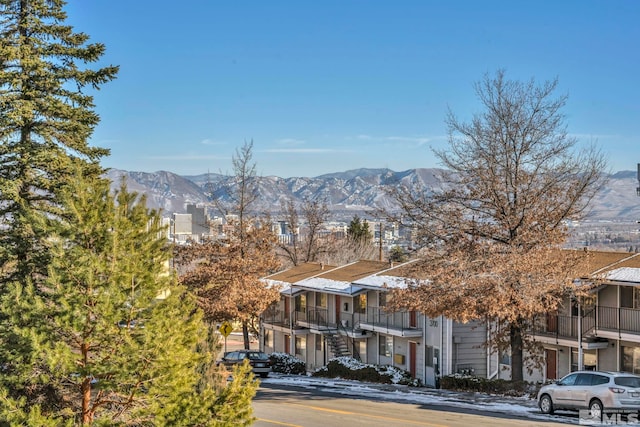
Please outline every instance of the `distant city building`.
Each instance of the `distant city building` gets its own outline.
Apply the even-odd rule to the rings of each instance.
[[[287,221],[278,221],[277,224],[277,229],[276,231],[278,235],[285,235],[289,234],[289,227]]]
[[[192,235],[192,214],[181,214],[175,213],[173,216],[173,227],[172,234],[177,235],[175,236],[182,235]]]
[[[196,205],[188,204],[187,207],[187,213],[191,215],[191,235],[197,236],[208,235],[210,232],[209,220],[206,214],[206,209],[203,207],[197,207]]]

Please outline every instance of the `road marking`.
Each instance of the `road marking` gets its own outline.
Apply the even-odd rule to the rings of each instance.
[[[293,424],[285,423],[279,421],[267,420],[263,418],[256,418],[256,420],[271,424],[276,424],[280,426],[297,427],[304,427],[302,426],[297,424]]]
[[[345,415],[354,415],[371,418],[385,420],[390,421],[394,421],[409,424],[432,427],[448,427],[447,425],[439,424],[435,424],[427,422],[415,421],[390,417],[373,415],[368,414],[359,412],[355,412],[340,410],[338,410],[320,407],[295,403],[287,403],[285,404],[299,406],[315,410],[320,411],[335,413]]]
[[[268,423],[273,424],[291,427],[303,427],[303,426],[295,424],[291,424],[277,421],[264,419],[262,418],[256,418],[256,420]]]

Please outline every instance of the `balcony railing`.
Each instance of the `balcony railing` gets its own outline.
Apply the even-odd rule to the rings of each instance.
[[[303,310],[297,310],[292,312],[287,312],[283,310],[271,309],[266,310],[261,316],[263,322],[268,324],[281,325],[289,326],[291,317],[293,320],[294,327],[298,321],[309,324],[311,326],[321,327],[322,326],[329,326],[326,320],[327,318],[327,309],[321,308],[308,307]]]
[[[414,323],[415,317],[412,319],[411,313],[407,312],[388,312],[379,307],[368,307],[366,313],[360,314],[359,321],[362,326],[364,324],[388,329],[405,330],[417,330],[421,329]]]
[[[345,330],[350,330],[361,329],[361,325],[368,325],[382,328],[400,330],[421,330],[415,323],[416,317],[407,312],[386,312],[381,308],[368,306],[365,313],[340,313],[340,322],[329,321],[329,311],[325,308],[308,306],[303,310],[298,310],[291,313],[287,313],[280,310],[268,310],[263,313],[262,317],[263,323],[289,326],[291,317],[293,316],[293,326],[304,324],[301,326],[320,329],[327,328],[336,328],[339,326]]]
[[[640,334],[640,309],[600,306],[596,306],[584,311],[582,318],[582,333],[584,337],[596,330],[620,333]],[[532,330],[533,334],[548,336],[554,336],[558,338],[569,338],[576,339],[578,336],[578,316],[567,316],[552,314],[540,317],[535,320]]]
[[[598,329],[617,332],[632,333],[640,333],[640,309],[607,307],[597,306],[596,323]]]
[[[577,338],[578,334],[578,317],[549,314],[548,315],[535,319],[532,330],[533,333],[537,335],[552,336],[566,338]]]
[[[269,309],[262,313],[261,318],[264,323],[275,325],[290,325],[290,313],[280,310],[273,309]]]

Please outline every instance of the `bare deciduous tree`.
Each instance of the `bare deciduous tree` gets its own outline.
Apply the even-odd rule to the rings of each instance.
[[[211,322],[230,320],[237,320],[242,323],[245,348],[249,349],[249,329],[257,333],[256,319],[269,305],[278,300],[280,295],[278,289],[266,287],[260,278],[276,271],[279,265],[274,249],[276,242],[276,236],[271,230],[269,220],[251,222],[245,221],[246,229],[242,231],[233,220],[228,233],[223,239],[212,239],[179,248],[181,262],[186,263],[194,262],[194,267],[181,276],[180,280],[193,291],[197,298],[199,307],[204,311],[206,319]]]
[[[329,211],[325,202],[318,200],[305,200],[300,208],[300,212],[293,201],[289,200],[282,207],[288,227],[291,231],[292,236],[292,240],[288,242],[282,242],[279,246],[286,259],[290,261],[293,265],[298,265],[305,262],[318,262],[321,255],[326,255],[330,250],[329,242],[325,237],[324,239],[319,235],[323,225],[327,220],[329,215]]]
[[[245,348],[249,349],[249,332],[250,328],[257,332],[254,321],[270,304],[279,298],[278,289],[267,289],[259,279],[277,270],[279,266],[275,250],[277,242],[269,218],[257,218],[250,210],[251,205],[258,197],[256,182],[256,165],[252,161],[253,142],[245,142],[236,152],[232,159],[234,178],[232,185],[222,189],[230,202],[214,201],[226,221],[224,237],[207,240],[201,243],[177,248],[175,259],[178,267],[187,271],[181,277],[181,281],[194,290],[200,305],[209,321],[234,320],[241,320]]]
[[[558,80],[538,84],[533,80],[526,82],[507,80],[504,71],[498,71],[494,77],[488,75],[474,87],[485,110],[466,124],[449,111],[446,121],[449,129],[449,148],[434,152],[447,169],[448,188],[436,194],[421,194],[406,188],[396,190],[395,195],[402,207],[403,219],[415,225],[424,260],[420,273],[431,281],[396,295],[393,305],[421,310],[430,316],[445,315],[456,320],[488,320],[500,326],[498,334],[491,338],[500,349],[510,349],[512,357],[512,380],[522,380],[526,361],[535,365],[536,359],[523,359],[533,343],[529,331],[530,323],[535,316],[555,310],[567,295],[577,291],[572,283],[577,267],[586,258],[559,251],[567,236],[566,220],[583,218],[591,198],[601,189],[606,162],[595,147],[578,150],[576,139],[568,136],[562,112],[567,96],[554,97]]]

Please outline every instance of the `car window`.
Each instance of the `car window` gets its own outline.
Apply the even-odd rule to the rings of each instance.
[[[249,359],[254,360],[264,360],[268,359],[268,357],[265,353],[259,352],[251,352],[253,353],[249,353]]]
[[[575,382],[578,375],[579,374],[570,374],[559,381],[558,384],[567,386],[572,385],[574,385]]]
[[[601,375],[593,374],[591,379],[591,385],[596,385],[607,384],[609,381],[609,377]]]
[[[575,381],[574,385],[591,385],[591,377],[594,375],[588,374],[578,374],[577,378]]]
[[[638,377],[633,377],[630,376],[626,377],[618,377],[614,378],[614,383],[617,385],[636,388],[640,388],[640,378]]]
[[[227,356],[226,357],[225,356],[226,360],[233,361],[238,359],[238,353],[236,352],[229,352]]]

